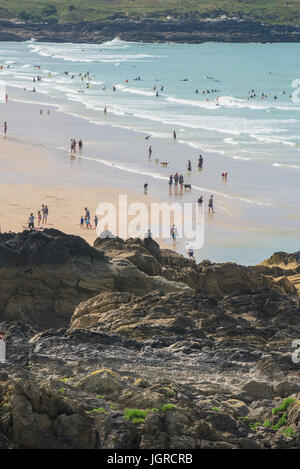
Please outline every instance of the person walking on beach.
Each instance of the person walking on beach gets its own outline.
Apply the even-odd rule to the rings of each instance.
[[[181,190],[183,190],[184,178],[182,174],[179,176],[179,182]]]
[[[203,158],[201,154],[199,157],[198,164],[198,168],[201,169],[202,169],[203,165]]]
[[[179,178],[178,172],[176,172],[176,174],[174,176],[174,185],[177,187],[178,186]]]
[[[34,229],[34,222],[35,218],[33,214],[34,213],[31,213],[28,220],[28,229]]]
[[[169,180],[169,188],[171,191],[171,188],[173,184],[173,175],[170,175]]]
[[[76,141],[75,139],[71,139],[71,153],[76,153]]]
[[[80,228],[83,229],[84,229],[84,218],[85,217],[81,216],[80,221]]]
[[[82,152],[83,144],[82,140],[80,139],[78,143],[79,148],[79,152]]]
[[[176,228],[174,224],[173,224],[170,229],[170,234],[174,244],[175,244],[176,240]]]
[[[42,213],[42,223],[44,223],[45,209],[45,207],[43,203],[42,205],[41,211]]]
[[[86,229],[91,229],[92,227],[90,221],[90,217],[87,217],[85,221],[86,223]]]
[[[94,220],[95,229],[97,229],[98,222],[98,218],[97,215],[95,215]]]
[[[90,219],[90,212],[88,208],[86,207],[84,208],[85,212],[85,219]]]
[[[148,159],[151,160],[152,152],[152,146],[149,146],[148,153]]]
[[[46,224],[47,220],[47,212],[46,207],[43,203],[42,208],[42,224]]]
[[[4,122],[4,134],[6,137],[7,133],[7,122]]]
[[[208,205],[209,209],[209,214],[212,213],[214,213],[214,204],[213,195],[210,196],[212,197],[210,197]]]
[[[176,132],[177,131],[173,130],[173,138],[175,141],[177,137]]]
[[[107,113],[107,106],[105,106],[104,109],[104,115],[108,114]]]
[[[38,225],[39,227],[42,219],[41,212],[42,211],[38,211],[37,219],[38,221]]]
[[[190,172],[192,171],[191,161],[189,159],[188,162],[187,171]]]
[[[47,223],[49,212],[48,206],[46,204],[45,209],[45,223]]]

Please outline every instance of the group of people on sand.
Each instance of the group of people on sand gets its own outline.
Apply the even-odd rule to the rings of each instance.
[[[179,175],[177,171],[174,176],[172,173],[169,177],[169,183],[168,181],[169,187],[170,192],[174,183],[175,190],[178,186],[179,185],[181,190],[183,190],[184,182],[184,178],[182,174]]]
[[[41,209],[37,212],[37,216],[36,218],[33,213],[30,213],[28,220],[28,228],[29,230],[33,230],[36,228],[35,223],[35,219],[37,218],[37,226],[40,227],[42,223],[43,225],[47,224],[48,218],[49,210],[47,205],[42,204]]]
[[[71,141],[70,150],[71,148],[71,153],[77,153],[77,143],[74,137],[73,139],[72,137]],[[83,142],[81,138],[78,142],[78,149],[81,154],[83,147]]]
[[[91,223],[91,217],[90,210],[86,207],[83,209],[85,210],[85,214],[81,216],[80,221],[80,228],[83,229],[93,229],[93,227]],[[97,229],[98,221],[98,217],[95,213],[94,222],[94,229]]]
[[[175,189],[175,195],[179,185],[181,193],[182,193],[184,187],[188,189],[192,189],[190,184],[184,184],[184,179],[183,175],[177,172],[173,175],[172,173],[169,177],[168,183],[169,187],[169,192],[171,193],[173,185]],[[215,196],[211,195],[208,201],[208,214],[215,214],[214,207],[214,197]],[[202,170],[204,161],[203,157],[200,153],[198,160],[198,170]],[[201,195],[198,199],[198,205],[201,210],[203,209],[204,198]],[[188,159],[187,168],[188,173],[192,172],[192,161]],[[228,172],[222,172],[222,182],[227,182]],[[148,157],[151,161],[152,151],[152,146],[150,145],[148,149]],[[174,225],[171,231],[171,235],[174,242],[175,240],[175,232]],[[148,140],[151,137],[149,136],[145,138]],[[143,187],[147,186],[148,188],[148,183]]]

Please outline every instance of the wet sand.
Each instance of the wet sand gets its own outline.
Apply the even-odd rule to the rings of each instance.
[[[296,243],[292,244],[290,234],[293,227],[278,221],[278,229],[268,223],[273,207],[244,202],[231,193],[230,174],[228,186],[220,182],[214,190],[207,184],[207,173],[214,171],[213,166],[218,164],[217,156],[206,158],[204,171],[198,174],[194,163],[191,183],[195,179],[199,180],[199,188],[193,187],[192,192],[168,192],[168,177],[179,169],[173,158],[186,159],[195,154],[194,150],[171,141],[150,140],[155,150],[152,159],[148,161],[148,142],[141,133],[109,125],[109,121],[100,125],[74,115],[66,114],[47,97],[47,103],[33,104],[12,101],[10,92],[9,104],[0,103],[0,131],[5,119],[8,123],[8,136],[0,139],[0,175],[1,195],[0,222],[2,230],[19,231],[26,223],[31,210],[36,214],[42,203],[47,204],[50,210],[49,224],[70,233],[81,234],[92,243],[96,233],[83,233],[79,226],[79,220],[86,205],[91,211],[93,220],[95,209],[99,202],[117,198],[118,194],[130,194],[131,200],[136,201],[191,202],[195,203],[201,194],[205,199],[205,246],[195,253],[197,261],[207,258],[217,262],[234,261],[239,263],[252,264],[260,262],[277,250],[297,250]],[[84,139],[84,148],[82,154],[70,155],[69,142],[72,137]],[[207,200],[212,192],[215,197],[215,216],[208,216]],[[157,154],[163,160],[172,162],[168,168],[156,167],[154,160]],[[175,247],[178,252],[186,253],[184,241],[178,241]],[[144,182],[149,184],[148,194],[144,200],[143,190]],[[189,182],[189,175],[185,173],[185,182]],[[43,109],[42,117],[39,109]]]

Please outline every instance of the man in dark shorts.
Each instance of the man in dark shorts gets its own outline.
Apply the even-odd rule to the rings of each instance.
[[[31,213],[28,220],[28,228],[30,229],[34,229],[34,221],[35,217],[34,217],[33,213]]]

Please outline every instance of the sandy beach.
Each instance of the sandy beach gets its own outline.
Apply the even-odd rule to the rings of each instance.
[[[231,259],[237,262],[246,259],[245,263],[254,264],[265,257],[265,252],[277,250],[278,237],[283,235],[269,225],[267,212],[274,208],[249,202],[230,193],[230,185],[218,184],[216,188],[205,187],[206,175],[199,174],[199,180],[205,177],[203,186],[193,186],[192,191],[168,191],[168,179],[170,174],[175,174],[177,164],[172,163],[173,158],[192,158],[195,153],[192,148],[157,138],[150,143],[156,147],[152,160],[148,161],[148,142],[143,134],[111,125],[108,120],[99,125],[87,119],[65,113],[49,99],[47,103],[31,104],[17,101],[9,89],[10,97],[8,104],[0,104],[0,129],[5,121],[9,122],[7,138],[1,137],[0,150],[0,185],[1,189],[0,222],[2,231],[21,231],[26,225],[31,211],[36,216],[42,204],[49,205],[49,226],[74,234],[79,234],[92,244],[96,236],[95,230],[88,231],[80,229],[80,218],[84,213],[84,207],[88,207],[93,221],[96,208],[100,202],[113,202],[117,208],[119,194],[128,194],[128,202],[145,202],[147,206],[153,201],[172,203],[197,203],[199,195],[204,195],[205,229],[205,240],[203,248],[195,252],[197,262],[207,258],[219,262]],[[70,154],[70,141],[72,137],[84,139],[83,153]],[[168,238],[167,246],[175,249],[182,254],[186,254],[186,240],[177,240],[175,247]],[[211,217],[208,213],[207,201],[210,194],[214,194],[216,214]],[[206,160],[207,172],[213,171],[220,157],[216,155]],[[156,155],[171,163],[169,168],[157,168],[154,162]],[[291,229],[284,227],[283,239],[289,249],[293,249],[289,236]],[[148,194],[144,195],[144,183],[149,183]],[[189,183],[189,174],[185,173],[185,181]],[[142,162],[137,169],[134,162]]]
[[[65,186],[43,184],[10,184],[0,183],[0,224],[2,232],[20,232],[27,228],[29,214],[33,213],[35,217],[35,224],[37,228],[37,213],[41,208],[42,204],[47,205],[49,209],[49,216],[46,224],[40,224],[40,228],[54,228],[69,234],[79,235],[92,245],[97,235],[94,223],[94,218],[97,207],[100,203],[112,203],[118,211],[120,195],[127,195],[128,205],[138,202],[142,203],[149,207],[150,202],[156,202],[146,195],[142,195],[120,188],[103,187],[76,186],[69,185]],[[2,138],[0,152],[0,164],[3,174],[6,167],[6,174],[16,175],[22,173],[25,181],[30,177],[37,177],[43,180],[43,175],[49,171],[50,167],[44,160],[42,149],[26,143],[21,143]],[[80,217],[85,215],[84,207],[90,209],[92,229],[83,229],[80,225]],[[159,244],[164,245],[161,239]]]

